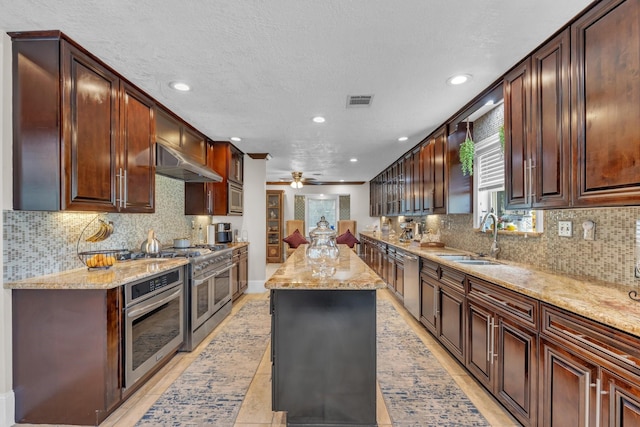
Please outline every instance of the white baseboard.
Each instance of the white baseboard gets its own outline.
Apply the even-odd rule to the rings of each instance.
[[[267,290],[264,286],[265,281],[263,280],[251,280],[253,281],[249,281],[247,291],[246,289],[245,293],[262,293],[267,291]]]
[[[14,395],[13,390],[0,394],[0,427],[12,427],[15,423],[15,399]]]

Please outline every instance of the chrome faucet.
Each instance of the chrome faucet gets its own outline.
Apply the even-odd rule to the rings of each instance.
[[[489,211],[481,221],[481,228],[482,232],[486,232],[487,226],[486,228],[486,223],[488,218],[492,218],[493,224],[493,242],[490,249],[489,255],[493,258],[497,258],[498,254],[500,253],[501,249],[498,244],[497,240],[498,224],[498,220],[497,216],[493,213]]]

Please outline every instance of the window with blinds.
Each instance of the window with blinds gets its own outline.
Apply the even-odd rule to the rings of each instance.
[[[502,152],[500,141],[498,132],[496,134],[476,143],[475,152],[474,169],[478,182],[478,191],[499,191],[504,190],[504,156]]]

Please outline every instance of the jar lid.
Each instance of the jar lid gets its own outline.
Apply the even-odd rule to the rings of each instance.
[[[322,215],[320,221],[317,222],[317,226],[314,230],[310,231],[310,235],[311,237],[316,236],[325,236],[329,237],[333,235],[335,235],[335,231],[330,228],[329,227],[329,222],[325,220],[327,219],[323,216]]]

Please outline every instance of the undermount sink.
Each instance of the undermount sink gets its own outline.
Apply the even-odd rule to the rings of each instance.
[[[480,265],[499,265],[500,263],[494,261],[483,259],[461,259],[459,260],[453,260],[456,262],[461,264]]]
[[[473,260],[472,256],[468,255],[464,255],[444,254],[439,254],[438,257],[448,260],[454,261],[469,260]]]
[[[449,254],[440,254],[439,257],[448,260],[458,263],[462,264],[475,265],[497,265],[501,263],[488,259],[475,257],[470,255],[465,255],[457,254],[459,255]]]

